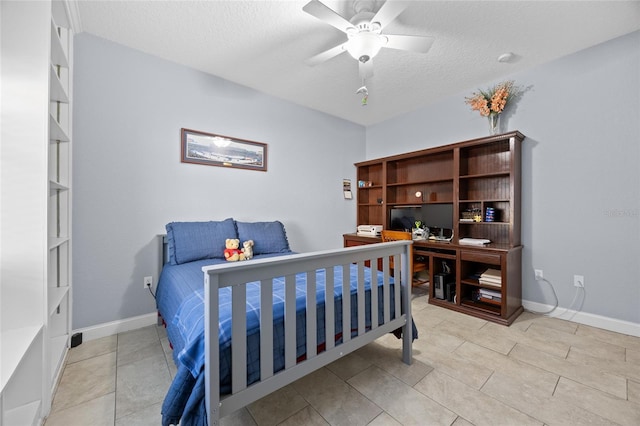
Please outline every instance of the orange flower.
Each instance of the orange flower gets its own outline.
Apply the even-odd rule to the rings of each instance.
[[[503,112],[510,96],[513,96],[516,89],[513,81],[509,80],[501,83],[486,92],[482,91],[474,92],[471,97],[465,98],[465,103],[469,104],[472,110],[479,111],[480,115],[485,117],[491,114],[499,114]]]

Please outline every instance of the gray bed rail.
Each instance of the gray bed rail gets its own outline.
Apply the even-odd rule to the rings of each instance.
[[[409,252],[411,241],[397,241],[264,259],[216,265],[203,268],[205,284],[205,384],[208,425],[218,425],[220,418],[350,353],[387,333],[402,327],[403,363],[412,364],[411,281],[408,266]],[[260,309],[260,341],[261,379],[252,385],[246,385],[246,283],[261,281],[261,306],[272,305],[272,279],[285,276],[285,368],[277,373],[273,373],[273,313],[271,309]],[[334,304],[334,266],[342,266],[343,294],[350,294],[350,264],[357,264],[357,335],[353,338],[349,332],[342,333],[342,342],[337,344],[328,336],[334,336],[335,313]],[[222,287],[232,287],[232,393],[220,396],[218,321],[219,315],[218,290]],[[296,363],[296,284],[295,275],[306,272],[307,297],[306,322],[306,360]],[[324,268],[326,275],[325,298],[325,330],[326,350],[316,353],[316,272]],[[365,286],[364,277],[365,263],[374,267],[382,264],[383,282],[383,298],[379,300],[378,291],[371,291],[371,325],[368,331],[365,326]],[[350,297],[342,297],[342,324],[351,323]],[[401,271],[394,270],[394,282],[401,284],[390,286],[389,256],[394,256],[395,265],[401,265]],[[395,292],[393,318],[390,312],[390,288]],[[383,323],[379,326],[378,305],[383,304]]]

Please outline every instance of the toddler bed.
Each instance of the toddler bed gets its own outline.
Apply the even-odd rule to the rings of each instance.
[[[406,274],[409,241],[379,244],[303,254],[291,254],[281,222],[244,224],[230,220],[221,222],[169,224],[167,228],[168,252],[157,290],[158,309],[167,326],[167,333],[174,349],[174,357],[178,370],[163,404],[163,424],[202,425],[217,425],[219,418],[268,394],[390,332],[401,329],[403,337],[403,362],[411,364],[411,341],[416,335],[410,319],[410,286],[403,279],[398,286],[389,275],[389,256],[396,256]],[[244,238],[251,227],[255,256],[252,261],[226,262],[218,257],[199,259],[184,255],[183,241],[198,245],[198,241],[219,241],[231,230],[230,225]],[[379,259],[382,264],[382,271],[368,268],[366,264],[377,265]],[[196,229],[199,235],[196,239],[184,237]]]

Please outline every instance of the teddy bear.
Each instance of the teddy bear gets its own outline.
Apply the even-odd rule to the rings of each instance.
[[[253,240],[248,240],[243,242],[243,246],[242,253],[243,253],[246,260],[252,259],[253,255],[253,248],[254,244]]]
[[[227,261],[235,261],[244,260],[245,256],[241,249],[239,249],[240,241],[239,239],[226,239],[225,245],[224,256]]]

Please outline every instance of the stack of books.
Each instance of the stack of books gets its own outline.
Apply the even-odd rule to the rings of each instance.
[[[488,286],[497,288],[501,288],[501,270],[490,268],[483,272],[480,276],[478,280],[480,284]]]
[[[483,302],[492,303],[497,303],[501,302],[501,293],[498,291],[481,288],[478,292],[478,300]]]

